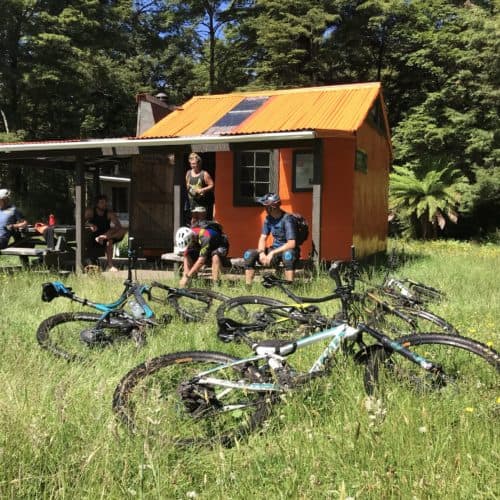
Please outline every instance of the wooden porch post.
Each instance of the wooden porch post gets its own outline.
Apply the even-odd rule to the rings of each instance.
[[[312,200],[312,226],[311,235],[314,246],[318,254],[318,261],[321,261],[321,188],[323,163],[322,140],[317,138],[314,142],[313,152],[314,162],[313,187]]]
[[[85,221],[85,185],[84,166],[82,157],[78,156],[76,160],[75,171],[75,201],[76,205],[75,210],[76,245],[75,266],[75,271],[79,273],[83,272],[83,267],[85,255],[85,239],[84,241],[85,231],[84,227]]]
[[[184,161],[185,151],[179,149],[175,154],[174,177],[174,189],[173,196],[174,194],[173,207],[173,227],[174,235],[178,228],[183,225],[184,211],[182,196],[183,188],[185,181],[185,172]],[[175,239],[174,244],[175,246]]]

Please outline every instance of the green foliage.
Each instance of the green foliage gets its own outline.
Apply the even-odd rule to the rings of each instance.
[[[78,0],[71,2],[20,0],[3,0],[0,25],[0,131],[9,131],[25,139],[126,136],[134,134],[136,108],[134,93],[164,91],[172,104],[181,104],[195,94],[277,87],[304,86],[382,80],[393,135],[394,163],[423,173],[430,165],[451,165],[466,175],[472,185],[484,182],[480,171],[498,168],[500,157],[499,140],[500,120],[498,110],[500,62],[498,2],[479,1],[422,0],[414,3],[403,0],[301,0],[231,0],[114,1]],[[495,224],[481,218],[498,210],[493,198],[488,206],[478,194],[466,199],[471,228],[480,227],[482,232],[494,230]]]
[[[394,171],[390,176],[390,208],[397,213],[399,217],[408,219],[413,235],[426,239],[437,235],[438,227],[444,228],[446,221],[443,214],[456,223],[458,205],[463,195],[468,189],[468,182],[459,170],[445,166],[441,168],[438,167],[421,171],[402,166],[395,166]]]

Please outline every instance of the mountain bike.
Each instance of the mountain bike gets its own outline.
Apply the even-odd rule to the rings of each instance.
[[[79,296],[69,287],[58,281],[43,283],[42,288],[42,301],[49,302],[58,297],[64,297],[72,301],[94,309],[97,313],[81,311],[58,313],[42,321],[37,329],[36,337],[40,346],[57,356],[70,361],[83,360],[95,352],[95,348],[109,346],[120,340],[132,340],[140,347],[145,341],[145,330],[150,327],[169,324],[173,316],[167,313],[157,317],[149,303],[169,304],[185,321],[202,321],[210,310],[220,303],[228,299],[225,295],[206,289],[175,288],[158,282],[147,284],[138,283],[131,278],[136,254],[133,248],[133,237],[128,241],[128,276],[124,283],[124,288],[118,299],[110,303],[101,303]]]
[[[112,406],[115,413],[122,423],[136,433],[149,435],[158,432],[174,446],[201,444],[211,445],[219,443],[230,446],[261,425],[270,414],[272,405],[278,402],[281,394],[301,386],[318,377],[328,375],[334,366],[335,353],[341,351],[365,366],[364,384],[368,394],[378,394],[377,389],[386,384],[388,378],[405,383],[408,388],[419,388],[424,385],[427,392],[439,393],[440,398],[452,401],[461,395],[460,404],[478,405],[492,403],[498,395],[499,354],[487,346],[462,337],[436,334],[406,336],[396,340],[362,323],[354,327],[342,320],[334,322],[324,330],[295,339],[270,339],[254,342],[252,355],[242,359],[220,352],[196,351],[167,354],[144,362],[126,374],[115,389]],[[327,345],[306,371],[297,369],[291,362],[301,359],[296,354],[322,341],[328,341]],[[337,284],[335,294],[342,300],[347,300],[353,290],[347,285],[342,285],[335,264],[330,268],[330,274]]]
[[[217,310],[218,336],[222,341],[241,340],[243,335],[252,335],[252,337],[281,337],[286,334],[304,333],[327,327],[334,319],[324,316],[316,304],[323,303],[338,299],[337,292],[321,297],[305,297],[296,295],[290,288],[291,283],[270,274],[265,274],[262,281],[263,286],[267,288],[277,287],[290,298],[292,302],[284,302],[273,298],[261,296],[242,296],[232,298],[221,304]],[[418,308],[395,306],[385,300],[373,288],[361,293],[354,293],[357,274],[357,262],[353,260],[347,263],[342,263],[342,271],[349,282],[351,293],[342,299],[340,317],[355,323],[362,321],[386,332],[399,336],[411,333],[435,331],[451,334],[458,334],[457,330],[446,320],[428,311]]]
[[[409,278],[400,278],[389,275],[395,270],[399,260],[394,249],[389,257],[387,269],[381,284],[376,287],[380,292],[385,294],[394,300],[400,305],[412,307],[418,306],[422,306],[431,302],[440,302],[446,298],[446,294],[438,289],[420,282],[415,281]]]

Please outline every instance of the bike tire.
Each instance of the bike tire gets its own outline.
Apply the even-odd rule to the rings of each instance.
[[[497,417],[500,409],[498,402],[500,371],[500,354],[486,345],[471,339],[455,335],[432,334],[404,336],[396,341],[400,344],[429,361],[442,367],[443,375],[432,373],[394,351],[386,349],[380,345],[370,346],[366,358],[364,382],[367,394],[382,401],[384,405],[403,408],[416,407],[415,399],[412,404],[404,403],[406,397],[401,391],[401,385],[406,389],[408,397],[429,396],[436,404],[436,413],[441,413],[444,419],[454,418],[465,411],[473,411],[480,412],[489,417]]]
[[[211,290],[200,288],[189,288],[188,290],[192,296],[185,296],[181,292],[177,293],[173,292],[169,293],[167,298],[168,302],[174,309],[180,317],[187,321],[192,321],[196,322],[206,320],[208,315],[215,312],[220,305],[228,300],[229,297],[221,293]]]
[[[81,340],[82,332],[91,330],[98,322],[102,315],[86,312],[67,312],[54,315],[44,320],[37,328],[36,337],[40,347],[67,361],[82,361],[92,356],[93,348],[109,346],[119,339],[131,339],[137,330],[136,325],[131,321],[125,319],[113,318],[101,325],[95,343],[89,343]]]
[[[265,393],[240,389],[221,389],[218,393],[212,386],[196,384],[196,377],[200,373],[220,365],[237,361],[237,358],[218,352],[198,351],[167,354],[147,361],[128,372],[121,380],[115,390],[112,407],[118,419],[133,432],[141,434],[160,434],[177,446],[221,444],[229,447],[259,426],[268,417],[274,397]],[[247,366],[241,365],[212,373],[212,377],[223,378],[234,382],[249,380],[251,374],[258,371]],[[202,399],[193,402],[193,394]],[[187,390],[191,391],[188,396],[182,395]],[[231,409],[239,404],[244,406]],[[196,412],[201,412],[201,416],[196,416]]]
[[[219,336],[224,340],[231,341],[231,336],[225,328],[226,320],[231,321],[241,326],[240,335],[250,336],[254,340],[265,338],[296,338],[310,332],[315,329],[314,320],[321,316],[312,314],[308,314],[297,309],[295,305],[291,305],[276,299],[262,296],[240,296],[228,300],[219,307],[216,313],[217,322],[219,326]]]
[[[368,317],[367,322],[391,336],[397,336],[408,335],[412,333],[418,333],[435,332],[453,335],[459,335],[458,330],[450,323],[443,318],[427,310],[419,308],[401,307],[393,307],[393,310],[385,310],[379,307],[372,309],[373,313]]]

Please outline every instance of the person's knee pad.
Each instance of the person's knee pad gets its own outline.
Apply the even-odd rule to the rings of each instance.
[[[245,269],[250,269],[254,268],[259,255],[258,251],[255,249],[249,249],[244,252],[243,256]]]
[[[227,257],[228,251],[229,250],[225,247],[219,247],[214,250],[213,250],[211,255],[213,256],[217,256],[220,258],[222,258]]]
[[[283,265],[286,270],[293,270],[296,260],[296,253],[292,250],[286,250],[282,255],[282,259]]]

